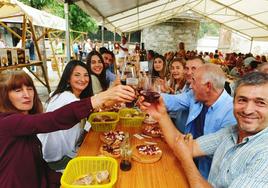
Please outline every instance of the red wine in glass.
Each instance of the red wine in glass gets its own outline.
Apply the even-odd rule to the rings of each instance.
[[[155,91],[147,90],[143,90],[139,93],[144,97],[144,101],[151,103],[157,102],[160,97],[160,93],[159,93]]]
[[[120,81],[122,85],[126,85],[126,79],[123,80],[122,78]]]
[[[130,170],[132,166],[130,161],[128,160],[121,160],[120,165],[120,169],[124,171],[126,171]]]

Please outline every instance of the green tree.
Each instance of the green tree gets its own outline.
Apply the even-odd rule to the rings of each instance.
[[[77,31],[81,31],[89,33],[89,32],[96,33],[98,29],[97,22],[89,16],[75,4],[73,4],[69,6],[69,18],[70,28],[73,30]],[[63,3],[59,3],[58,1],[54,0],[20,0],[24,3],[32,7],[49,12],[57,16],[64,18],[64,7]],[[72,37],[76,37],[74,32],[74,36]]]
[[[211,22],[207,23],[209,22],[201,22],[200,25],[199,29],[198,38],[201,38],[205,36],[205,35],[212,36],[219,36],[219,28],[220,28],[219,24],[213,23]]]
[[[76,5],[75,4],[71,4],[69,8],[69,12],[70,26],[72,30],[87,32],[89,32],[96,33],[98,29],[98,26],[94,19],[93,19],[89,16],[82,10]]]

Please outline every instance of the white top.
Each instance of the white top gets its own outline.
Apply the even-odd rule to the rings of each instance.
[[[119,47],[119,52],[117,56],[119,58],[124,58],[128,55],[128,51],[125,51],[120,48]],[[128,50],[128,47],[127,42],[126,44],[122,45],[124,44],[120,44],[123,48],[127,48]]]
[[[78,147],[77,144],[83,132],[83,126],[80,122],[71,128],[66,130],[62,130],[49,133],[41,134],[37,135],[42,144],[42,147],[43,157],[47,162],[51,162],[61,160],[63,156],[68,156],[71,158],[75,157],[77,152]],[[46,112],[53,111],[59,108],[72,102],[80,100],[75,95],[69,91],[66,91],[53,97],[50,101],[47,106]]]
[[[98,77],[92,74],[91,76],[92,86],[93,94],[95,95],[103,91],[101,84],[98,78],[96,78]]]

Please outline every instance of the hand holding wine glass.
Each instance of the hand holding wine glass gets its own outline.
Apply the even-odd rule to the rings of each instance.
[[[146,79],[144,81],[143,90],[139,93],[144,97],[144,101],[149,103],[153,103],[157,102],[160,96],[161,88],[161,82],[160,82],[158,77],[146,77]]]

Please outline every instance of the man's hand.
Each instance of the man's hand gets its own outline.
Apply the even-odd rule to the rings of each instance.
[[[161,96],[158,101],[154,103],[149,103],[144,101],[144,97],[140,97],[139,101],[136,103],[139,105],[140,109],[144,111],[150,115],[157,121],[158,121],[158,123],[163,115],[167,115],[167,113],[164,102]]]
[[[187,159],[192,158],[193,158],[193,138],[191,134],[187,134],[185,135],[179,135],[175,138],[173,148],[174,153],[179,160],[183,162],[184,161]]]

